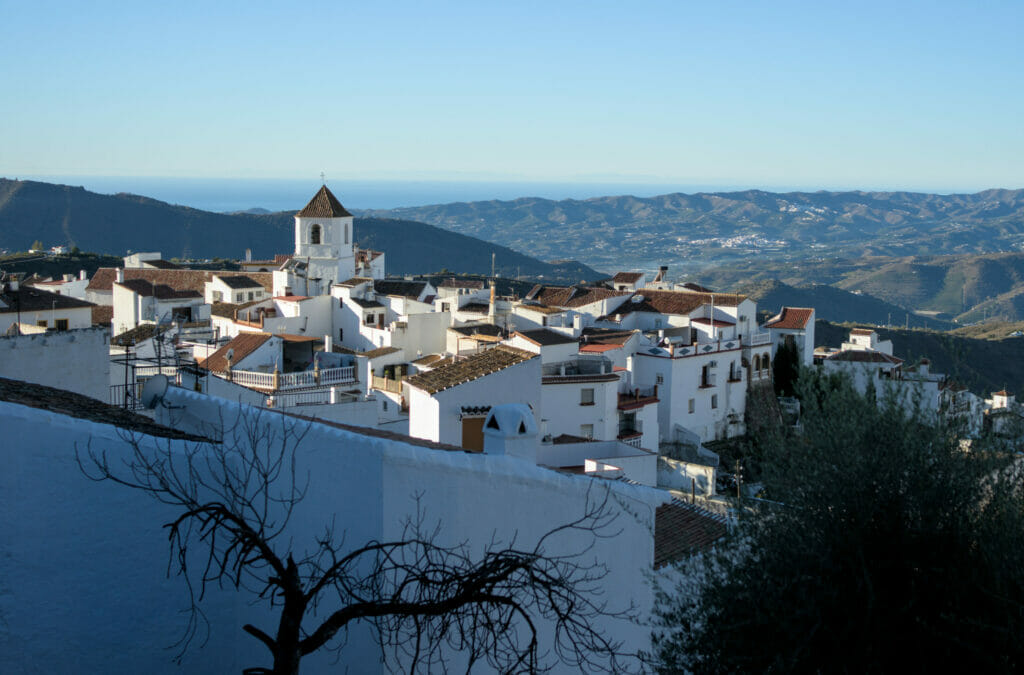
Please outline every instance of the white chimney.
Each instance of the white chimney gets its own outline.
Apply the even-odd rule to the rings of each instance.
[[[124,283],[124,268],[117,268],[116,273],[116,283]]]
[[[85,269],[79,271],[79,280],[84,281],[86,281],[88,277],[87,272]]]
[[[252,260],[252,252],[250,248],[245,249],[245,261],[247,262],[251,262]]]
[[[502,404],[492,408],[483,424],[484,444],[484,454],[502,455],[519,458],[535,465],[537,456],[538,430],[533,413],[526,404]]]
[[[324,351],[327,353],[331,353],[333,350],[332,339],[329,334],[325,334],[324,339]]]

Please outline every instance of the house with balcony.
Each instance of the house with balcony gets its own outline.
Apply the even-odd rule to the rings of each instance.
[[[196,364],[202,376],[198,388],[207,393],[261,407],[292,411],[329,420],[369,426],[376,425],[376,400],[367,396],[364,386],[358,380],[357,360],[353,354],[335,351],[329,339],[300,335],[243,332]]]

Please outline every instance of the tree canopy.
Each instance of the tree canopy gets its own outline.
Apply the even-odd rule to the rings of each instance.
[[[947,670],[952,667],[1009,671],[1024,667],[1024,644],[1018,638],[1024,628],[1024,502],[1015,458],[978,443],[965,452],[954,429],[930,422],[921,411],[908,411],[892,396],[877,404],[857,394],[843,378],[802,375],[796,388],[803,405],[802,434],[780,435],[769,441],[763,478],[767,499],[745,510],[730,540],[711,554],[690,559],[681,568],[680,582],[659,594],[654,656],[662,672],[854,672]]]

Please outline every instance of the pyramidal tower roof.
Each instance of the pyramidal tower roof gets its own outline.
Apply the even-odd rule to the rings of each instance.
[[[296,214],[297,217],[325,218],[346,217],[350,217],[352,214],[348,212],[328,188],[324,185],[309,202],[305,207]]]

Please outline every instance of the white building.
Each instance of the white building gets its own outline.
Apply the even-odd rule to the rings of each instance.
[[[156,411],[163,427],[101,405],[83,404],[72,396],[37,395],[38,407],[26,401],[33,393],[0,380],[0,410],[7,442],[0,445],[0,504],[6,517],[0,520],[0,554],[7,563],[0,613],[6,619],[0,647],[9,664],[44,664],[51,672],[225,673],[270,663],[270,656],[240,627],[248,622],[272,632],[278,617],[250,594],[228,585],[209,587],[201,605],[210,628],[209,640],[191,645],[180,665],[173,663],[174,652],[162,649],[180,637],[189,600],[183,579],[167,572],[168,555],[165,523],[179,514],[141,493],[115,484],[89,482],[76,461],[76,446],[104,451],[114,465],[131,454],[125,429],[134,434],[144,452],[167,447],[173,454],[197,445],[182,433],[207,430],[209,421],[229,431],[248,408],[172,386]],[[506,449],[518,440],[500,437],[519,429],[499,430],[494,452],[473,454],[421,441],[267,414],[253,420],[252,437],[279,431],[284,423],[303,435],[296,453],[304,497],[290,519],[285,540],[301,556],[332,522],[347,547],[401,538],[403,522],[420,508],[441,526],[438,543],[468,542],[474,552],[495,540],[529,548],[545,532],[579,515],[589,496],[611,490],[610,504],[624,512],[615,522],[616,536],[601,540],[567,533],[548,542],[547,553],[557,555],[584,549],[608,568],[600,598],[612,610],[638,605],[642,615],[651,607],[654,595],[646,576],[696,546],[708,545],[725,531],[721,520],[669,499],[664,492],[625,483],[556,472],[525,461]],[[382,673],[379,647],[358,627],[351,630],[341,652],[316,653],[303,659],[303,673],[335,672],[339,660],[355,672]],[[647,622],[608,619],[599,627],[622,642],[625,651],[650,650]],[[551,629],[540,624],[541,652],[549,650]]]
[[[298,295],[311,296],[328,294],[333,284],[354,277],[356,268],[353,235],[353,217],[324,185],[303,209],[295,214],[295,254],[280,270],[274,272],[274,296]]]
[[[800,363],[805,366],[813,365],[815,330],[815,310],[811,308],[782,307],[781,312],[764,323],[763,327],[768,329],[772,337],[772,356],[773,360],[781,344],[788,343],[795,347],[800,358]]]
[[[13,331],[20,332],[20,328],[12,328],[17,324],[49,330],[61,331],[92,327],[92,304],[88,302],[64,295],[54,293],[38,288],[21,284],[16,280],[0,281],[0,335]]]
[[[409,377],[405,381],[409,411],[409,434],[413,437],[479,451],[483,449],[483,421],[492,407],[508,403],[517,403],[533,406],[535,416],[541,397],[541,360],[533,353],[503,345],[499,345],[493,348]]]

